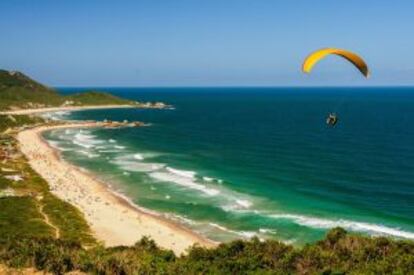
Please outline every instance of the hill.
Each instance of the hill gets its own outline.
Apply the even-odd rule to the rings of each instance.
[[[61,95],[54,89],[46,86],[34,80],[20,72],[14,71],[0,70],[0,110],[11,110],[31,108],[53,107],[64,106],[104,105],[116,105],[137,104],[135,102],[117,97],[110,94],[94,91],[88,91],[71,95]]]

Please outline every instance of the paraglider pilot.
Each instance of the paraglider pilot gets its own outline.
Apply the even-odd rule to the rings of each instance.
[[[335,126],[338,121],[337,115],[334,113],[330,113],[327,118],[326,121],[327,125],[332,126],[332,127]]]

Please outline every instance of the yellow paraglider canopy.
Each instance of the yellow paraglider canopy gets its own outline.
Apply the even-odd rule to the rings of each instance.
[[[315,64],[328,55],[334,54],[344,58],[353,64],[365,77],[369,78],[369,70],[367,65],[363,59],[356,54],[346,50],[334,48],[326,48],[315,51],[308,56],[305,60],[302,67],[303,72],[310,73]]]

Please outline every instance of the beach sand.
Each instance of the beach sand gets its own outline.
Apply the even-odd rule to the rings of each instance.
[[[184,252],[188,247],[197,243],[202,246],[213,247],[215,243],[183,227],[156,214],[137,207],[131,204],[125,199],[111,191],[107,186],[92,175],[66,162],[60,158],[59,152],[48,145],[41,135],[42,132],[55,129],[91,127],[103,126],[92,121],[51,126],[42,126],[21,131],[17,135],[21,150],[27,158],[32,168],[48,182],[53,193],[63,200],[72,204],[82,211],[96,238],[101,241],[107,246],[132,245],[144,236],[150,236],[160,247],[173,250],[178,255]]]

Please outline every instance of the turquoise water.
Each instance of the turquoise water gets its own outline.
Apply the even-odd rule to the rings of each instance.
[[[276,238],[298,245],[322,238],[329,228],[341,226],[348,230],[373,235],[386,235],[414,240],[414,89],[408,88],[283,88],[219,88],[129,89],[109,88],[103,90],[136,100],[160,100],[175,105],[175,110],[145,110],[129,109],[85,111],[53,115],[67,119],[87,119],[136,120],[152,123],[149,127],[116,129],[60,130],[45,134],[53,145],[62,149],[64,158],[95,173],[140,206],[157,211],[215,240],[221,241],[254,236],[261,238]],[[340,120],[336,128],[328,128],[325,124],[325,116],[332,111],[337,112]],[[73,92],[77,89],[63,89],[64,92]]]

